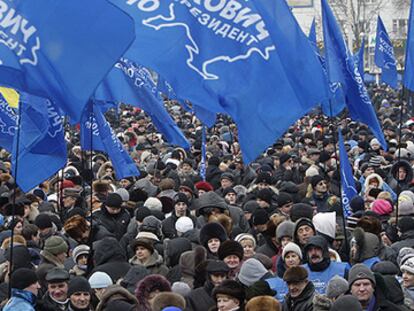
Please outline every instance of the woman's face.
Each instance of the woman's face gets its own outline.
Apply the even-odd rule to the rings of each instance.
[[[151,255],[150,250],[142,246],[137,246],[136,249],[135,253],[137,257],[141,262],[145,262]]]
[[[288,252],[285,256],[284,260],[287,267],[288,268],[296,266],[299,266],[301,262],[300,258],[296,253],[292,252]]]
[[[235,255],[231,254],[233,255],[226,256],[223,261],[225,262],[230,269],[234,269],[238,267],[240,263],[240,259]]]
[[[22,233],[23,225],[21,221],[20,221],[15,225],[14,230],[14,234],[17,235],[21,235]]]
[[[220,240],[216,238],[213,238],[208,241],[208,247],[211,253],[216,254],[220,246]]]
[[[252,241],[247,239],[243,240],[240,243],[243,248],[244,253],[244,257],[245,259],[253,257],[254,253],[255,255],[254,245]]]
[[[404,271],[402,275],[403,281],[403,286],[406,288],[414,287],[414,274],[412,274],[406,271]]]
[[[218,311],[224,311],[237,310],[237,308],[239,305],[240,304],[238,300],[230,296],[229,296],[222,294],[217,294],[216,298],[217,300],[217,307]]]

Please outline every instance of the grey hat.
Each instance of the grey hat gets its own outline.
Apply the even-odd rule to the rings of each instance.
[[[401,248],[398,254],[397,261],[398,266],[401,267],[409,258],[414,257],[414,249],[410,247],[405,247]]]
[[[49,271],[47,273],[45,279],[48,283],[53,283],[68,282],[70,278],[69,272],[67,270],[60,268],[54,267],[56,268],[53,268]]]
[[[326,293],[327,297],[331,299],[336,298],[343,294],[347,292],[349,287],[348,284],[347,280],[346,280],[338,275],[335,275],[328,283]]]
[[[250,286],[254,283],[262,278],[268,271],[260,261],[256,259],[252,258],[246,260],[242,265],[238,276],[238,280],[244,285],[246,286]]]
[[[357,264],[352,267],[350,271],[349,270],[348,283],[349,287],[351,287],[354,282],[358,280],[364,279],[368,279],[369,280],[376,286],[376,282],[374,274],[366,265],[362,264]]]
[[[72,252],[72,257],[75,263],[77,263],[77,258],[82,255],[90,256],[89,255],[90,248],[89,246],[84,244],[81,244],[74,248],[74,249]]]
[[[276,238],[279,240],[283,237],[287,236],[293,239],[294,231],[295,227],[295,223],[294,223],[290,221],[284,221],[278,225],[276,231]]]
[[[331,307],[330,311],[346,311],[350,310],[355,311],[363,311],[362,307],[360,303],[356,297],[351,295],[348,295],[341,297],[333,303],[332,307]]]

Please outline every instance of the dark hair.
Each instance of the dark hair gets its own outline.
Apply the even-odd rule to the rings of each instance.
[[[36,236],[39,230],[39,229],[36,225],[32,224],[26,224],[25,226],[24,224],[22,231],[22,235],[25,239],[27,241],[31,241],[33,236]]]

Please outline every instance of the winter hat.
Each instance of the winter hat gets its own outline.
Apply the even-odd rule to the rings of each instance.
[[[52,219],[51,219],[50,215],[43,213],[42,213],[38,215],[35,220],[34,223],[38,228],[42,230],[42,229],[51,228],[53,227]]]
[[[263,209],[260,208],[253,213],[252,218],[253,225],[261,225],[266,224],[269,220],[269,216],[267,212]]]
[[[397,259],[397,262],[398,266],[403,266],[407,259],[414,257],[414,249],[410,247],[404,247],[400,249]]]
[[[229,271],[227,264],[220,260],[209,260],[206,267],[206,272],[209,274],[222,273],[226,273],[226,275]]]
[[[270,173],[264,172],[260,172],[256,178],[256,179],[255,183],[257,184],[261,183],[270,184],[272,183],[272,177],[268,174]]]
[[[113,285],[113,282],[111,278],[107,273],[99,271],[95,272],[89,277],[89,283],[92,289],[97,289],[106,288],[111,285]]]
[[[16,270],[20,268],[27,268],[31,269],[33,268],[33,264],[31,263],[32,257],[28,248],[24,245],[15,245],[17,244],[15,240],[17,236],[15,234],[14,238],[13,255],[13,260],[11,260],[11,247],[8,247],[4,254],[5,259],[9,261],[9,262],[13,261],[13,269]]]
[[[292,283],[304,281],[308,278],[308,273],[306,269],[304,267],[300,266],[294,266],[296,267],[291,267],[286,270],[283,276],[283,280],[287,283]]]
[[[86,292],[90,293],[91,291],[91,287],[87,279],[83,277],[74,277],[69,281],[68,288],[67,296],[69,297],[73,294],[79,292]]]
[[[318,183],[325,180],[321,175],[316,175],[312,177],[311,180],[310,184],[311,184],[313,189],[315,188]]]
[[[414,203],[410,200],[404,200],[399,203],[399,207],[398,211],[399,215],[404,216],[414,215]]]
[[[233,189],[235,188],[229,187],[227,189],[226,187],[223,191],[223,196],[224,198],[227,194],[232,193],[237,195],[237,192]]]
[[[151,211],[156,211],[161,212],[162,210],[162,205],[161,201],[158,198],[150,197],[145,201],[144,206],[145,207],[146,207]]]
[[[362,307],[356,296],[350,295],[345,295],[336,300],[333,304],[330,310],[331,311],[346,311],[350,310],[355,311],[363,311]]]
[[[384,260],[386,261],[381,261],[374,264],[371,268],[371,270],[375,273],[379,273],[383,275],[384,276],[388,275],[395,276],[399,274],[400,273],[399,268],[397,265],[390,261]]]
[[[184,233],[193,229],[194,229],[194,224],[190,217],[184,216],[183,217],[179,217],[175,224],[175,229],[179,232]]]
[[[324,234],[333,239],[335,239],[336,231],[336,212],[328,212],[326,213],[319,213],[314,216],[312,220],[313,223],[317,232]]]
[[[37,283],[38,279],[36,274],[34,270],[26,268],[19,268],[12,273],[10,281],[11,285],[11,287],[17,289],[22,290],[28,287],[33,284]]]
[[[227,179],[232,182],[234,181],[234,175],[232,173],[228,172],[225,172],[221,174],[221,176],[220,180],[225,179]]]
[[[348,290],[349,286],[348,285],[348,281],[338,275],[335,275],[328,283],[327,287],[326,292],[327,297],[331,299],[336,298],[343,294],[345,294]]]
[[[400,233],[404,233],[408,231],[414,230],[414,219],[410,217],[404,216],[406,217],[401,217],[398,222],[398,229],[402,232]]]
[[[261,280],[257,281],[247,288],[246,289],[246,300],[248,301],[253,298],[259,296],[269,296],[273,297],[276,296],[277,292],[275,290],[271,289],[269,283],[264,280]]]
[[[152,232],[156,234],[161,231],[162,223],[157,217],[150,215],[150,216],[144,218],[142,225],[141,223],[140,230],[143,231],[147,231]]]
[[[268,256],[262,253],[255,253],[252,258],[259,260],[260,263],[268,270],[272,269],[273,268],[273,264],[272,259]]]
[[[366,279],[370,280],[373,284],[374,285],[376,285],[376,282],[375,277],[373,273],[366,265],[358,263],[359,264],[356,264],[350,269],[348,277],[348,284],[350,288],[354,282],[361,279]]]
[[[143,206],[142,207],[138,207],[135,214],[135,219],[140,222],[144,222],[143,221],[146,217],[151,215],[151,212],[147,207]]]
[[[214,190],[213,186],[209,183],[205,181],[200,181],[196,183],[195,186],[197,190],[204,190],[205,192],[209,192]]]
[[[282,206],[293,202],[292,197],[289,193],[285,192],[280,192],[277,198],[277,203],[279,207],[283,207]]]
[[[284,246],[282,253],[282,258],[284,259],[286,255],[290,252],[293,252],[297,254],[302,261],[303,257],[302,252],[300,248],[296,243],[290,242]]]
[[[256,241],[253,235],[248,233],[240,233],[242,234],[238,234],[234,240],[239,243],[244,240],[248,240],[252,241],[253,245],[253,248],[256,248]]]
[[[180,202],[181,202],[187,205],[187,207],[190,205],[189,202],[187,195],[181,192],[179,192],[175,195],[174,200],[174,205]]]
[[[236,255],[240,260],[240,262],[243,258],[244,250],[243,252],[243,247],[238,242],[231,240],[227,240],[222,243],[221,244],[218,250],[218,256],[220,260],[224,260],[227,256],[234,255]]]
[[[226,240],[227,240],[227,236],[226,232],[224,228],[221,224],[214,222],[213,222],[205,224],[201,229],[200,232],[200,244],[208,249],[208,241],[213,238],[217,238],[222,242]]]
[[[379,215],[388,215],[392,213],[393,209],[393,208],[390,202],[386,200],[380,199],[376,199],[372,204],[371,208],[372,210],[373,211]]]
[[[123,202],[125,202],[129,201],[130,197],[129,192],[124,188],[120,188],[115,191],[116,195],[117,194],[121,197]]]
[[[251,213],[253,214],[256,210],[260,209],[260,207],[257,202],[253,200],[248,200],[243,206],[243,211],[246,213]]]
[[[407,259],[405,263],[400,267],[401,272],[407,272],[411,274],[414,274],[414,257]]]
[[[164,311],[182,311],[184,310],[178,307],[167,307],[161,310]]]
[[[360,196],[355,196],[351,199],[350,203],[350,206],[353,213],[354,213],[358,211],[363,211],[365,207],[364,199]]]
[[[161,311],[165,309],[167,307],[176,307],[180,309],[180,310],[184,310],[186,307],[186,302],[184,298],[180,295],[176,293],[170,292],[162,292],[157,294],[153,300],[151,305],[152,307],[151,311]]]
[[[254,283],[259,280],[265,275],[269,272],[267,270],[264,266],[260,261],[254,258],[250,258],[243,263],[237,278],[242,284],[246,286],[250,286]]]
[[[292,207],[290,213],[290,217],[292,222],[296,222],[298,219],[303,218],[312,219],[314,210],[313,209],[311,205],[304,203],[294,203]]]
[[[133,265],[128,271],[125,275],[120,283],[120,285],[124,288],[126,288],[132,295],[135,291],[137,283],[143,279],[145,277],[150,274],[149,272],[144,266],[140,265]]]
[[[49,283],[53,283],[68,282],[70,278],[70,275],[68,271],[62,268],[55,267],[50,270],[47,273],[45,277],[46,282]]]
[[[259,190],[256,196],[256,198],[264,201],[268,203],[269,204],[273,203],[272,202],[273,191],[272,190],[268,188],[264,188],[264,189]]]
[[[113,208],[117,208],[117,209],[121,208],[123,201],[122,196],[117,193],[109,193],[105,202],[105,206]]]
[[[280,163],[280,165],[284,164],[286,162],[290,159],[291,159],[291,155],[287,153],[283,153],[280,157],[279,159]]]
[[[139,246],[143,247],[148,250],[149,250],[151,254],[154,253],[154,240],[141,237],[139,237],[131,242],[131,248],[135,254],[135,252],[137,247]]]
[[[216,301],[217,299],[217,295],[220,294],[228,296],[235,298],[239,301],[241,306],[244,302],[245,298],[245,292],[243,286],[238,282],[234,280],[224,280],[221,284],[213,289],[212,296]]]
[[[279,301],[278,302],[275,298],[268,296],[257,296],[248,301],[247,305],[246,303],[245,311],[280,311],[283,309],[282,308]]]
[[[44,250],[45,251],[52,254],[53,255],[57,255],[62,253],[66,253],[68,250],[68,246],[64,239],[62,237],[58,236],[52,236],[45,241]]]
[[[187,283],[179,281],[180,282],[175,282],[173,283],[171,288],[172,292],[176,293],[184,297],[185,297],[191,292],[191,288],[190,287]]]
[[[75,263],[77,263],[77,258],[81,255],[85,255],[89,256],[90,247],[86,245],[83,244],[76,246],[72,253],[72,257]]]

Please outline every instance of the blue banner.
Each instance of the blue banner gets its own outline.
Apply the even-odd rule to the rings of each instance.
[[[0,59],[3,63],[0,67],[0,83],[37,96],[50,99],[66,114],[70,117],[72,122],[79,122],[84,107],[97,86],[113,65],[124,53],[135,37],[134,26],[130,17],[106,0],[76,0],[66,1],[44,0],[32,0],[28,1],[20,0],[1,0],[0,5],[0,22],[1,40]],[[11,50],[15,58],[9,56]]]
[[[136,24],[136,30],[140,35],[126,55],[129,59],[137,61],[159,73],[169,81],[180,100],[188,99],[193,104],[196,115],[202,118],[203,123],[209,125],[214,114],[223,112],[229,114],[238,126],[240,143],[245,162],[249,163],[253,160],[287,130],[289,126],[323,100],[328,98],[325,78],[320,64],[307,38],[300,28],[285,1],[180,1],[166,0],[160,1],[110,0],[134,17]],[[290,109],[285,109],[288,102]]]
[[[82,150],[106,151],[105,147],[103,144],[99,130],[99,127],[94,114],[93,103],[91,100],[86,107],[82,116],[80,124],[80,138],[81,146]],[[105,111],[104,108],[100,110]]]
[[[342,88],[350,115],[352,119],[367,124],[384,149],[386,149],[387,145],[379,122],[370,98],[358,69],[355,65],[353,57],[346,45],[339,27],[333,13],[326,0],[322,0],[322,12],[324,31],[325,53],[328,74],[330,83],[337,83],[338,87]]]
[[[186,149],[190,149],[190,145],[186,138],[163,106],[163,101],[159,93],[157,86],[153,80],[149,71],[143,66],[136,64],[125,58],[123,58],[118,61],[113,69],[99,86],[95,93],[95,99],[103,101],[116,101],[125,103],[136,106],[144,110],[151,118],[155,126],[166,138],[172,144],[178,145]]]
[[[140,175],[137,166],[125,150],[117,137],[115,133],[109,124],[106,120],[99,106],[97,105],[93,105],[93,110],[96,122],[98,126],[99,134],[101,138],[106,152],[109,156],[114,167],[116,176],[118,180],[128,177]]]
[[[0,94],[0,147],[4,148],[10,152],[12,151],[13,145],[13,141],[16,129],[17,117],[17,109],[11,108],[4,98]]]
[[[363,37],[361,41],[361,46],[358,52],[354,55],[354,59],[356,67],[357,67],[359,72],[362,78],[364,75],[364,60],[365,44],[365,40]]]
[[[50,100],[22,93],[21,92],[20,103],[20,120],[19,135],[14,136],[12,159],[12,173],[15,178],[18,185],[25,193],[36,187],[42,182],[53,176],[56,172],[65,166],[67,159],[66,145],[64,137],[63,119],[55,105]],[[17,163],[17,175],[15,172]],[[19,139],[19,145],[17,145]]]
[[[404,79],[403,82],[404,86],[414,92],[414,16],[414,4],[412,0],[411,2],[410,11],[408,23],[408,31],[406,44],[405,67]]]
[[[341,192],[342,204],[345,218],[352,215],[352,211],[350,206],[350,202],[354,196],[356,196],[358,193],[355,186],[355,181],[353,177],[352,170],[347,153],[345,147],[341,131],[339,128],[338,133],[339,149],[340,165],[341,187]]]
[[[375,54],[375,64],[382,70],[381,79],[382,81],[390,86],[395,89],[398,87],[398,77],[396,65],[396,60],[394,54],[394,49],[385,27],[380,16],[378,16],[377,25],[376,37]]]

